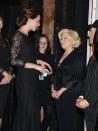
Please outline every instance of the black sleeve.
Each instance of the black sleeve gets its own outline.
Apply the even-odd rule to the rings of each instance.
[[[84,73],[85,75],[84,71],[85,73],[84,68],[85,68],[84,64],[85,66],[83,58],[80,54],[80,56],[77,57],[77,55],[74,59],[73,57],[72,63],[68,65],[68,67],[64,70],[63,74],[62,83],[62,87],[67,88],[69,88],[73,86],[78,83],[79,84],[80,82],[81,84],[84,78]],[[81,85],[82,87],[82,84]]]
[[[11,64],[15,66],[22,67],[24,67],[25,64],[23,60],[19,59],[18,56],[20,52],[21,46],[22,43],[23,45],[23,37],[17,32],[14,37],[12,41],[11,52]]]
[[[84,94],[84,98],[91,104],[89,105],[94,105],[97,101],[98,103],[98,65],[95,61],[94,63],[89,63],[87,70],[86,78],[85,80],[84,87],[85,91]]]

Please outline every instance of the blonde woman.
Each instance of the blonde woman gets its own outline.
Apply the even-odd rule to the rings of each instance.
[[[54,73],[52,81],[53,82],[51,90],[52,92],[52,97],[56,99],[56,106],[58,125],[58,131],[83,131],[83,124],[82,115],[80,111],[75,105],[75,103],[77,96],[79,96],[81,92],[81,84],[84,78],[84,68],[85,66],[83,58],[81,53],[79,49],[80,43],[80,39],[77,32],[72,30],[66,29],[64,29],[60,31],[58,35],[62,49],[64,50],[64,54],[62,55],[57,63],[57,66]]]

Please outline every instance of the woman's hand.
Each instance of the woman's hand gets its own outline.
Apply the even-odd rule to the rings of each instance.
[[[4,77],[0,83],[0,85],[3,85],[8,83],[5,77]]]
[[[54,85],[52,84],[51,88],[52,96],[53,98],[58,99],[59,99],[59,98],[63,92],[67,90],[67,88],[62,88],[57,91],[54,89]]]
[[[40,65],[36,65],[35,68],[37,70],[42,73],[44,72],[45,68],[45,67]]]
[[[57,92],[55,89],[54,92],[53,90],[51,94],[53,98],[57,99],[58,97],[56,92]]]
[[[45,73],[46,71],[47,75],[50,75],[54,72],[47,70],[49,69],[45,69]]]
[[[41,60],[37,60],[37,64],[39,64],[45,67],[46,65],[49,69],[51,73],[52,72],[52,68],[51,67],[48,63]]]
[[[62,88],[60,89],[56,92],[57,98],[55,99],[59,99],[63,92],[67,90],[67,88]]]
[[[76,106],[79,108],[84,109],[88,107],[89,105],[89,104],[85,99],[79,98],[76,100]]]
[[[4,77],[0,83],[1,85],[10,83],[12,79],[12,75],[8,73],[5,71],[2,73],[4,76]]]
[[[56,99],[58,97],[56,93],[57,92],[54,88],[54,85],[52,83],[51,89],[51,93],[52,97]]]

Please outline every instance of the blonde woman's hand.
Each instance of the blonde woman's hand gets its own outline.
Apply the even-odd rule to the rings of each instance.
[[[60,89],[56,92],[57,98],[55,99],[59,99],[63,92],[67,90],[67,88],[62,88]]]
[[[54,71],[50,71],[47,69],[44,71],[48,74],[46,75],[51,75],[53,72]]]
[[[45,67],[40,65],[36,65],[35,68],[37,70],[42,73],[44,72],[45,68]]]
[[[54,88],[54,85],[52,83],[51,88],[51,96],[56,99],[58,96],[57,97],[57,92]]]

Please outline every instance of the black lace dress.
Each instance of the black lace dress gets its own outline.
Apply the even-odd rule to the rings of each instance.
[[[13,39],[11,50],[11,61],[12,65],[16,66],[17,70],[16,78],[16,82],[15,87],[16,87],[17,103],[16,114],[13,127],[13,131],[40,131],[40,110],[38,102],[37,85],[36,87],[37,81],[35,78],[36,74],[37,71],[33,69],[28,69],[24,68],[25,63],[30,62],[35,63],[36,61],[33,45],[29,38],[29,37],[18,31],[17,31]]]

